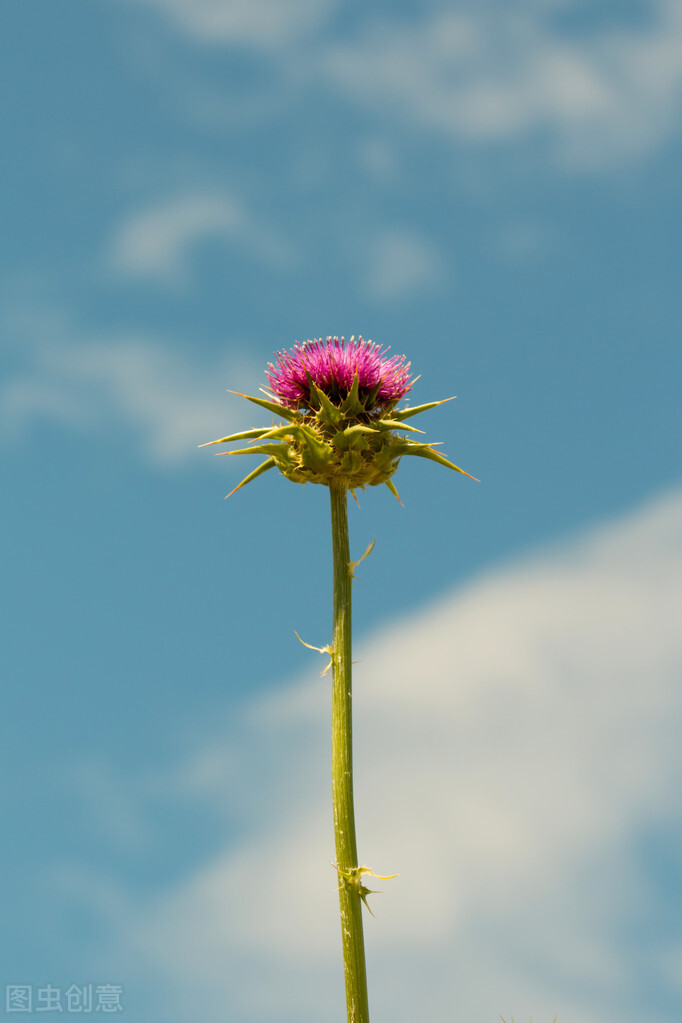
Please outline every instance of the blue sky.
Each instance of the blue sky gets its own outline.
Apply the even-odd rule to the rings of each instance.
[[[0,249],[0,447],[5,485],[2,800],[4,815],[2,985],[122,984],[127,1018],[153,1023],[325,1023],[342,1017],[328,785],[328,685],[293,630],[317,646],[328,642],[330,564],[326,493],[269,474],[225,502],[223,498],[249,468],[196,445],[263,420],[228,390],[256,393],[274,351],[313,336],[361,334],[412,360],[417,403],[457,394],[422,424],[447,455],[481,479],[480,485],[426,463],[402,465],[396,479],[404,508],[383,487],[365,491],[350,512],[353,549],[378,539],[356,591],[359,854],[381,873],[399,872],[368,924],[373,1020],[483,1023],[498,1018],[615,1023],[674,1023],[682,1011],[680,673],[681,556],[679,217],[682,182],[682,7],[674,0],[589,4],[575,0],[359,3],[330,0],[137,0],[32,4],[9,0],[0,14],[3,228]]]

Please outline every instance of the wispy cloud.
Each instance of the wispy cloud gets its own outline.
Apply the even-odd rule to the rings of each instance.
[[[558,243],[552,232],[551,227],[531,218],[511,220],[499,228],[491,241],[490,248],[498,257],[512,264],[523,264],[536,261],[542,257]]]
[[[500,1011],[519,1019],[575,1019],[590,1023],[669,1023],[665,1009],[647,1004],[650,981],[673,998],[672,963],[680,939],[657,924],[647,864],[637,853],[647,835],[663,827],[680,831],[679,794],[682,778],[679,608],[682,601],[682,494],[678,493],[562,549],[496,572],[377,635],[358,651],[356,690],[358,807],[362,859],[380,872],[402,872],[373,903],[379,919],[367,921],[374,1001],[392,1021],[494,1019]],[[118,955],[160,971],[163,1019],[201,1018],[209,1022],[232,1018],[323,1023],[338,1017],[341,990],[327,786],[328,688],[316,677],[263,699],[246,711],[167,782],[182,800],[191,792],[221,813],[226,799],[255,806],[260,822],[253,832],[127,920]],[[660,970],[636,942],[637,931],[659,950]]]
[[[180,346],[142,333],[90,334],[54,315],[22,317],[7,328],[21,354],[21,365],[7,374],[0,387],[0,420],[6,442],[19,441],[24,434],[46,423],[57,423],[77,431],[101,435],[131,428],[139,433],[139,451],[156,464],[169,466],[197,456],[196,445],[242,427],[245,413],[238,402],[228,401],[223,388],[253,381],[257,389],[259,376],[245,357],[238,354],[214,364],[184,354]],[[222,380],[223,390],[215,383]]]
[[[417,132],[427,130],[473,148],[535,142],[563,168],[607,170],[619,162],[653,152],[679,133],[682,102],[682,9],[677,0],[650,0],[646,18],[634,23],[626,11],[620,20],[617,13],[606,22],[585,9],[580,32],[571,32],[557,22],[557,7],[581,7],[575,2],[510,4],[497,0],[484,3],[468,0],[456,6],[435,0],[408,14],[401,10],[381,15],[360,8],[350,16],[343,38],[328,31],[335,0],[256,0],[248,5],[235,0],[134,0],[160,10],[181,31],[205,43],[267,50],[271,73],[278,75],[281,83],[297,83],[291,97],[299,104],[303,87],[331,89],[379,117],[385,132],[390,122]]]
[[[673,0],[659,0],[651,5],[651,22],[635,27],[597,27],[574,37],[553,27],[551,5],[510,8],[507,4],[463,5],[454,13],[450,5],[429,8],[415,21],[391,19],[368,23],[351,42],[327,46],[324,55],[324,75],[359,104],[469,144],[503,144],[547,134],[554,156],[561,164],[579,168],[612,166],[613,161],[650,151],[679,131],[682,96],[682,8]]]
[[[334,0],[287,0],[286,4],[278,0],[250,0],[249,4],[241,0],[134,0],[154,8],[169,18],[180,29],[205,44],[237,43],[256,48],[268,48],[282,44],[312,32],[322,24],[336,5]]]
[[[207,191],[197,191],[177,195],[160,201],[129,216],[116,229],[108,246],[107,263],[114,272],[126,276],[149,278],[172,284],[186,281],[190,275],[191,255],[202,244],[213,239],[235,244],[260,261],[279,266],[287,265],[291,257],[290,248],[267,227],[256,223],[240,202],[230,195]]]
[[[363,245],[363,279],[365,288],[370,297],[380,302],[401,300],[432,288],[441,280],[443,271],[442,259],[433,244],[416,231],[396,228],[380,232],[373,238],[369,236]]]

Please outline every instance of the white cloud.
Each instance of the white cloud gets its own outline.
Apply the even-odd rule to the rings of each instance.
[[[226,194],[206,192],[192,192],[172,197],[134,214],[118,227],[109,245],[107,261],[112,270],[122,275],[154,278],[174,285],[187,279],[192,251],[201,244],[211,239],[237,243],[240,249],[252,253],[257,259],[279,266],[286,264],[291,257],[290,249],[267,228],[254,222],[240,202]]]
[[[273,92],[284,94],[293,85],[293,102],[301,103],[301,87],[334,89],[365,110],[374,110],[386,135],[391,118],[400,125],[429,130],[471,147],[513,145],[525,140],[538,141],[563,168],[604,169],[657,150],[679,132],[682,101],[682,6],[678,0],[651,0],[638,24],[614,14],[607,22],[585,10],[583,29],[573,33],[555,23],[558,8],[576,6],[575,0],[530,0],[515,4],[469,0],[456,5],[432,0],[409,18],[404,12],[389,14],[359,12],[355,25],[334,38],[327,26],[337,5],[333,0],[255,0],[247,5],[237,0],[135,0],[162,11],[178,28],[206,43],[268,50],[271,71],[280,79]],[[215,105],[222,121],[227,116],[224,96],[195,102],[195,116]]]
[[[157,338],[131,333],[88,337],[56,317],[27,317],[12,324],[11,331],[22,352],[23,366],[8,374],[0,387],[0,420],[6,440],[16,439],[50,421],[96,436],[130,426],[140,434],[138,449],[158,465],[170,465],[192,458],[199,464],[202,455],[196,445],[250,425],[247,403],[224,393],[229,386],[239,390],[253,382],[259,386],[259,376],[245,357],[233,356],[210,365]]]
[[[235,43],[258,48],[270,48],[309,34],[323,23],[335,6],[334,0],[253,0],[247,3],[241,0],[135,0],[158,10],[172,21],[179,29],[206,44]]]
[[[643,957],[655,942],[670,980],[679,938],[657,929],[646,868],[636,856],[637,842],[661,824],[680,830],[679,793],[682,782],[682,748],[679,743],[682,579],[682,492],[554,552],[492,574],[375,636],[356,655],[356,775],[361,858],[380,873],[402,872],[373,902],[378,919],[366,921],[372,995],[379,1014],[398,1023],[506,1017],[610,1023],[664,1023],[670,1018],[648,1004]],[[325,1023],[343,1014],[328,800],[328,684],[315,677],[257,702],[167,783],[184,799],[190,790],[221,809],[227,803],[250,804],[258,825],[240,841],[127,920],[122,938],[129,966],[157,971],[168,1001],[158,1006],[164,1020],[229,1018]],[[646,948],[635,941],[635,933],[646,935]]]
[[[352,42],[327,46],[323,57],[324,75],[360,104],[469,143],[508,143],[523,137],[547,134],[556,159],[573,167],[599,167],[655,148],[679,130],[682,95],[682,8],[676,0],[659,0],[651,6],[651,25],[628,28],[608,26],[572,37],[551,27],[550,13],[533,5],[466,5],[455,12],[448,6],[425,14],[418,22],[372,22]]]
[[[549,227],[532,219],[526,218],[512,220],[500,227],[492,241],[491,248],[498,256],[512,264],[521,264],[540,259],[556,242]]]
[[[399,163],[395,149],[386,139],[379,137],[369,137],[361,142],[358,148],[358,163],[365,168],[379,181],[394,183],[398,176]]]
[[[373,299],[382,302],[411,297],[415,294],[429,289],[440,281],[442,274],[442,260],[432,243],[413,231],[397,228],[384,231],[363,243],[361,265],[364,270],[363,282],[366,290]]]

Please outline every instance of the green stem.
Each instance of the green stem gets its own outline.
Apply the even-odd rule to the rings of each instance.
[[[347,491],[345,487],[330,485],[333,559],[333,618],[334,622],[332,654],[333,675],[332,716],[332,783],[335,839],[338,874],[348,1023],[369,1023],[369,1014],[361,901],[358,883],[351,883],[350,878],[359,880],[356,871],[358,866],[353,795],[352,742],[352,573],[349,548],[347,508]]]

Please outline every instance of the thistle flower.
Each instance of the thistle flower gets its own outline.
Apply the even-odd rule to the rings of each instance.
[[[270,389],[265,398],[240,395],[286,421],[221,438],[208,444],[221,444],[247,439],[252,445],[225,454],[266,454],[266,460],[248,475],[231,494],[273,467],[293,482],[341,486],[352,491],[383,483],[398,497],[392,478],[403,455],[413,455],[430,459],[465,475],[470,475],[436,451],[433,445],[406,438],[403,433],[421,433],[404,420],[452,399],[445,399],[410,408],[396,408],[412,386],[409,364],[402,355],[386,356],[387,349],[361,338],[328,337],[294,344],[293,350],[278,352],[266,373]]]

